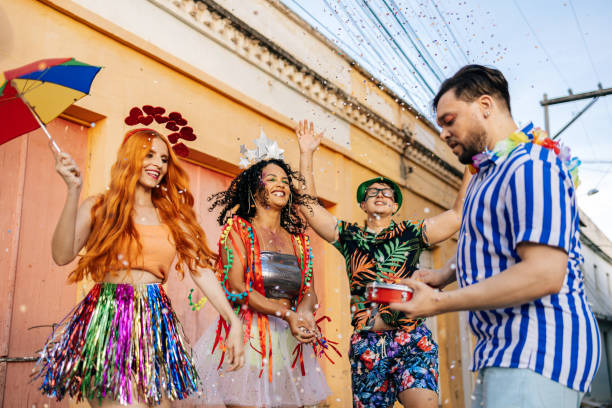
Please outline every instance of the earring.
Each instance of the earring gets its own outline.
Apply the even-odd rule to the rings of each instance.
[[[489,110],[488,112],[487,110],[484,114],[485,118],[488,118],[490,114]]]
[[[249,194],[249,203],[251,208],[254,208],[255,206],[255,200],[250,189],[250,187],[248,192]]]
[[[289,209],[291,212],[292,206],[292,194],[290,190],[290,196],[288,204],[289,204]]]

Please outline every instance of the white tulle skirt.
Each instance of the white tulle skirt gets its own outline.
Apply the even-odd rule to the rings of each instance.
[[[202,382],[200,392],[191,395],[192,401],[208,405],[236,405],[264,407],[298,407],[315,405],[325,400],[330,393],[324,374],[318,362],[311,345],[303,345],[304,376],[299,362],[292,368],[294,357],[293,352],[298,343],[291,333],[288,324],[280,318],[268,315],[272,350],[272,380],[270,381],[267,360],[262,374],[262,355],[256,350],[261,350],[256,316],[255,314],[250,333],[250,344],[245,344],[246,363],[240,370],[229,372],[225,370],[227,362],[217,371],[222,353],[219,346],[211,353],[216,336],[217,322],[211,325],[198,341],[193,349],[195,365]]]

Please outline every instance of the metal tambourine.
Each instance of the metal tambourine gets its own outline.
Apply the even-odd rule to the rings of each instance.
[[[384,303],[382,304],[407,302],[412,298],[413,290],[409,287],[405,285],[388,283],[372,282],[366,285],[366,294],[369,301],[377,303]]]

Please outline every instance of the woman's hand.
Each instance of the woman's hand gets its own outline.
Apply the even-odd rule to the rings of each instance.
[[[316,331],[309,329],[310,325],[305,319],[305,315],[299,315],[295,312],[291,311],[287,311],[285,314],[284,319],[288,323],[293,336],[301,343],[310,343],[314,341],[316,337]]]
[[[320,336],[319,328],[318,330],[315,317],[315,311],[317,307],[316,302],[316,294],[312,291],[307,292],[307,298],[298,305],[296,312],[298,316],[298,320],[303,324],[304,328],[310,332],[315,334],[315,338]]]
[[[303,323],[303,327],[310,333],[313,333],[315,338],[320,336],[321,334],[318,329],[316,324],[315,315],[312,313],[307,312],[301,313],[298,309],[298,321],[301,321]]]
[[[319,146],[324,132],[315,133],[314,128],[314,124],[305,120],[299,122],[297,127],[295,131],[297,136],[301,154],[302,153],[313,153]]]
[[[60,175],[64,181],[67,185],[69,189],[80,190],[82,184],[82,180],[81,173],[76,163],[73,159],[68,153],[64,152],[60,152],[58,153],[53,150],[56,162],[56,170]]]
[[[229,334],[225,342],[226,350],[228,354],[228,359],[229,367],[227,371],[234,371],[239,369],[245,364],[244,347],[243,339],[244,331],[241,321],[236,317],[231,323]]]

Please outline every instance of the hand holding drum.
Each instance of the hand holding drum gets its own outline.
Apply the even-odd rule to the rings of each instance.
[[[366,285],[366,293],[367,297],[371,302],[387,304],[392,303],[403,303],[408,301],[412,298],[413,290],[409,287],[405,285],[388,283],[373,282]]]

